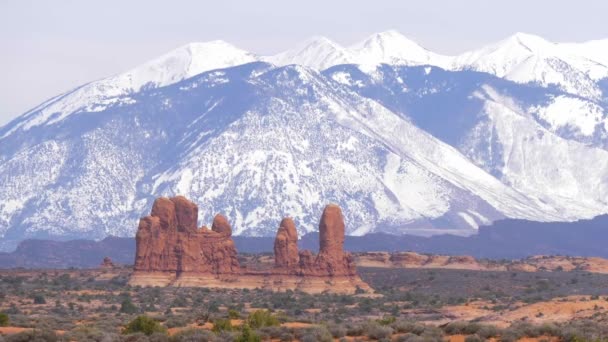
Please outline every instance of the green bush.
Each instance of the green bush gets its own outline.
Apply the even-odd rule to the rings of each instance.
[[[123,300],[121,304],[120,312],[122,313],[131,314],[137,313],[139,310],[131,300],[132,299],[128,298],[124,300]]]
[[[380,325],[384,325],[385,326],[390,325],[394,323],[395,323],[396,319],[394,316],[385,316],[381,319],[378,319],[377,321]]]
[[[241,334],[236,338],[235,342],[260,342],[261,340],[260,336],[253,331],[251,329],[249,325],[245,324],[242,328]]]
[[[9,324],[9,318],[7,314],[5,313],[0,313],[0,326],[8,326]]]
[[[266,310],[258,310],[248,315],[247,323],[251,328],[256,329],[269,326],[276,326],[280,324],[280,323],[277,317]]]
[[[229,309],[231,310],[228,310],[228,317],[231,319],[240,319],[240,317],[241,317],[239,312],[233,309]]]
[[[231,323],[231,319],[216,319],[213,324],[213,332],[218,333],[224,331],[231,331],[234,329]]]
[[[159,322],[145,315],[141,315],[129,322],[123,331],[123,334],[129,334],[136,333],[140,332],[146,335],[151,335],[156,332],[161,333],[166,333],[166,328],[162,326]]]

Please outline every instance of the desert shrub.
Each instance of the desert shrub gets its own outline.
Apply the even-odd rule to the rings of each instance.
[[[510,327],[503,331],[500,338],[501,342],[513,342],[517,341],[524,336],[523,335],[523,334],[519,331]]]
[[[551,336],[558,336],[562,340],[567,342],[590,341],[604,341],[608,335],[608,327],[603,323],[596,322],[589,320],[581,320],[577,321],[572,321],[564,325],[559,331],[555,331]]]
[[[0,313],[0,326],[8,326],[9,324],[9,318],[7,314],[5,313]]]
[[[295,338],[293,334],[291,332],[287,331],[283,331],[281,335],[279,336],[279,340],[282,342],[290,342],[294,340]]]
[[[425,342],[425,339],[415,334],[411,333],[408,333],[406,334],[398,337],[393,341],[398,342]]]
[[[6,339],[7,342],[27,342],[31,341],[50,342],[60,341],[61,340],[53,330],[47,329],[34,329],[32,330],[24,331],[20,333],[7,336]]]
[[[44,296],[40,294],[36,294],[33,296],[33,300],[34,304],[46,304],[46,300]]]
[[[385,326],[393,324],[396,320],[397,319],[393,316],[385,316],[381,319],[378,319],[377,322],[381,325],[385,325]]]
[[[347,336],[361,336],[363,335],[365,330],[363,325],[361,324],[356,323],[354,324],[348,324],[347,327],[347,333],[346,331]]]
[[[470,335],[465,338],[465,342],[481,342],[485,340],[481,338],[481,337],[475,334],[476,335]]]
[[[419,335],[426,341],[443,341],[443,337],[444,335],[443,331],[439,328],[432,326],[428,325],[430,326],[424,326],[424,331]]]
[[[327,328],[330,332],[334,338],[340,338],[346,336],[347,332],[347,330],[343,325],[333,324],[329,324]]]
[[[241,317],[239,312],[233,309],[230,309],[228,312],[228,317],[231,319],[240,319],[240,317]]]
[[[218,342],[235,342],[236,338],[240,335],[236,332],[232,331],[223,331],[219,333],[216,336]]]
[[[519,322],[510,326],[509,328],[516,336],[521,337],[537,337],[541,335],[541,331],[538,326],[535,326],[529,323],[523,322]]]
[[[260,336],[255,332],[254,332],[248,324],[246,324],[242,327],[240,335],[235,339],[235,342],[260,342],[261,340]]]
[[[491,325],[482,325],[476,334],[483,339],[488,339],[492,337],[496,337],[500,335],[501,335],[501,331],[495,326]]]
[[[166,333],[165,333],[156,332],[151,335],[147,337],[147,341],[152,342],[169,342],[169,339]]]
[[[188,323],[186,317],[182,316],[172,316],[167,319],[167,320],[165,324],[166,327],[170,328],[179,327],[183,327],[187,325]]]
[[[280,337],[284,332],[288,332],[288,329],[283,327],[277,326],[271,326],[269,327],[264,327],[258,330],[259,333],[264,336],[268,336],[268,337],[273,339],[280,338]]]
[[[99,341],[103,338],[103,333],[98,328],[90,326],[84,325],[80,325],[82,326],[78,326],[66,334],[66,337],[71,341]]]
[[[326,327],[322,326],[317,326],[309,328],[302,331],[302,335],[300,337],[300,341],[305,342],[332,342],[333,338],[331,334]]]
[[[118,340],[118,341],[125,342],[148,342],[148,336],[143,333],[140,332],[121,336]]]
[[[276,326],[280,324],[278,318],[267,310],[257,310],[249,315],[248,320],[247,318],[247,323],[251,328],[256,329],[269,326]]]
[[[559,336],[561,330],[556,324],[550,323],[545,323],[541,325],[540,325],[538,329],[539,329],[539,334],[542,335],[555,336]]]
[[[209,331],[201,329],[185,329],[174,335],[170,339],[171,342],[216,342],[216,335]]]
[[[472,322],[474,323],[469,323],[465,325],[463,331],[461,332],[468,335],[472,335],[475,334],[481,329],[481,325],[478,323],[476,323]]]
[[[216,319],[213,324],[213,329],[212,327],[213,332],[218,333],[224,331],[232,331],[233,327],[230,319],[225,319],[219,318],[221,319]]]
[[[394,330],[390,327],[381,325],[379,323],[375,322],[367,322],[369,323],[365,325],[365,335],[371,339],[374,339],[379,340],[385,338],[387,338],[391,336]]]
[[[166,333],[166,328],[162,326],[159,322],[145,315],[141,315],[129,322],[123,331],[123,334],[127,334],[142,333],[149,336],[155,333]]]
[[[131,300],[130,298],[127,298],[122,301],[120,311],[121,313],[132,314],[137,313],[139,310]]]
[[[418,335],[422,334],[425,328],[423,325],[414,322],[408,321],[400,320],[395,322],[390,326],[394,329],[393,330],[399,333],[412,333]]]
[[[447,334],[451,335],[460,334],[464,334],[465,329],[468,324],[468,322],[458,321],[454,321],[456,322],[451,322],[444,327],[444,332]]]

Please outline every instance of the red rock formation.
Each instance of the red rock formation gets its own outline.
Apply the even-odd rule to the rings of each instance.
[[[151,215],[141,219],[136,237],[136,251],[135,270],[129,283],[142,286],[174,285],[179,286],[203,286],[233,288],[267,288],[275,290],[297,289],[313,293],[326,292],[353,293],[359,288],[371,289],[357,276],[353,257],[343,251],[344,237],[344,221],[341,210],[337,205],[329,205],[325,208],[319,224],[320,236],[320,252],[315,256],[309,251],[298,252],[297,242],[298,238],[294,222],[291,218],[286,218],[281,221],[275,241],[275,268],[271,270],[242,270],[237,260],[237,252],[231,236],[232,229],[226,217],[220,214],[216,215],[210,230],[206,227],[196,228],[198,207],[183,197],[179,196],[172,198],[159,198],[154,202]]]
[[[319,226],[320,242],[320,248],[319,253],[316,257],[309,251],[303,251],[297,254],[297,235],[292,219],[283,219],[275,240],[275,264],[277,268],[281,268],[283,272],[293,273],[302,275],[317,276],[349,276],[356,275],[356,266],[353,258],[350,254],[343,251],[345,229],[344,220],[340,207],[334,204],[326,206],[322,215]]]
[[[228,236],[231,236],[232,230],[231,226],[228,221],[226,217],[221,214],[217,214],[214,218],[211,230],[218,233],[225,234]]]
[[[337,255],[343,253],[343,248],[345,232],[345,226],[343,216],[340,207],[334,204],[330,204],[325,207],[319,225],[319,232],[320,254]]]
[[[105,269],[110,269],[115,267],[117,265],[115,265],[110,257],[104,257],[104,258],[101,264],[100,263],[100,268]]]
[[[216,216],[211,230],[205,228],[197,229],[198,207],[193,203],[181,196],[171,198],[159,198],[155,201],[150,215],[141,219],[136,237],[136,248],[135,271],[154,272],[174,272],[178,274],[184,272],[222,274],[238,274],[240,270],[235,245],[231,238],[231,228],[226,218],[220,215]]]
[[[275,263],[276,266],[282,268],[296,268],[299,264],[299,259],[297,242],[298,238],[294,221],[290,218],[284,218],[281,223],[276,236],[274,245]]]
[[[344,253],[343,248],[344,242],[345,228],[344,219],[340,207],[334,204],[330,204],[325,207],[319,225],[319,230],[320,248],[319,253],[315,261],[316,272],[321,274],[338,275],[352,275],[356,274],[356,268],[353,257],[348,253]]]

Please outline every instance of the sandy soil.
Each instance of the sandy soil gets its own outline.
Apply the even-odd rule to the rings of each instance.
[[[590,296],[571,296],[532,304],[518,303],[512,310],[494,311],[490,309],[484,309],[484,307],[491,308],[493,304],[483,301],[472,302],[467,305],[447,306],[439,310],[449,316],[451,321],[467,321],[476,320],[502,327],[507,327],[512,323],[517,321],[524,320],[531,323],[539,324],[549,322],[563,322],[575,319],[589,318],[598,313],[603,313],[608,312],[608,302],[602,299],[590,300]]]

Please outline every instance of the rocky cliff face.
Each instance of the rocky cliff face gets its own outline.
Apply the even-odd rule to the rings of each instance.
[[[238,274],[240,270],[237,258],[237,252],[231,236],[231,228],[226,218],[218,214],[214,219],[211,231],[205,227],[197,229],[198,207],[193,203],[181,196],[170,198],[160,197],[155,201],[150,215],[141,219],[136,237],[136,248],[135,271],[154,272],[174,272],[178,274],[184,272],[222,274]]]

